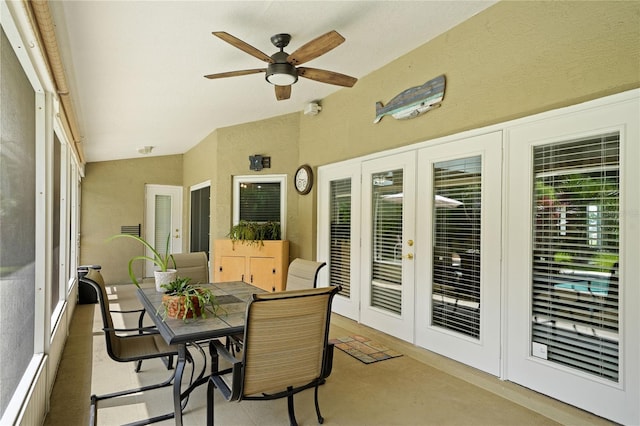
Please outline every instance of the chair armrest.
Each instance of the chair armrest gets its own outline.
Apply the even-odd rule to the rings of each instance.
[[[210,341],[210,344],[218,355],[220,355],[227,361],[233,365],[237,364],[241,364],[241,361],[234,357],[219,340],[215,339]]]
[[[145,328],[143,325],[144,320],[144,316],[146,312],[146,308],[138,308],[140,309],[130,310],[110,310],[110,313],[120,313],[124,314],[129,313],[139,313],[138,326],[140,329]]]
[[[135,313],[146,312],[144,308],[139,308],[141,309],[129,310],[110,310],[111,313]]]
[[[220,391],[227,401],[236,401],[240,399],[242,378],[243,363],[234,357],[219,340],[215,339],[210,341],[210,351],[212,358],[212,372],[210,379]],[[217,357],[220,355],[227,361],[232,364],[232,368],[222,370],[218,370],[218,362]],[[221,376],[232,373],[231,382],[230,388]]]
[[[149,326],[147,327],[127,328],[123,329],[115,328],[103,328],[102,330],[106,332],[118,332],[122,333],[127,332],[138,332],[138,334],[159,334],[158,329],[154,326]],[[120,337],[126,337],[125,335]]]

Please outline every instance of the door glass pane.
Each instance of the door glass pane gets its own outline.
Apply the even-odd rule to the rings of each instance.
[[[480,336],[480,249],[481,227],[481,156],[472,157],[435,163],[433,168],[434,208],[433,238],[432,309],[431,324],[461,333],[476,338]]]
[[[372,175],[372,239],[373,243],[372,248],[371,295],[370,306],[385,310],[401,315],[402,275],[402,242],[403,220],[403,169],[392,170]]]
[[[330,234],[330,251],[329,274],[329,282],[333,285],[340,285],[342,289],[339,294],[345,297],[350,297],[350,280],[351,264],[350,260],[351,250],[351,179],[347,178],[330,182],[330,221],[331,225]]]
[[[619,135],[615,133],[576,141],[534,147],[534,184],[532,272],[532,354],[613,381],[618,381],[619,364],[618,301],[619,221]]]
[[[155,242],[154,247],[161,255],[165,255],[167,250],[167,242],[170,237],[172,231],[171,226],[171,213],[172,203],[171,196],[167,195],[155,195]]]
[[[209,255],[210,227],[210,187],[208,186],[192,191],[191,192],[191,239],[190,252],[196,252],[203,251]]]

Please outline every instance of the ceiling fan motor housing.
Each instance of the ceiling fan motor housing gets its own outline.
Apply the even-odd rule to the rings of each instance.
[[[295,83],[298,79],[298,73],[296,68],[287,61],[289,54],[281,50],[281,51],[274,54],[271,57],[275,63],[268,64],[265,76],[265,79],[272,84],[282,86],[287,86]]]

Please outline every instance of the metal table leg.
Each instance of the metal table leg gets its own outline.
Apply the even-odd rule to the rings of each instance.
[[[186,344],[180,344],[178,347],[178,353],[173,386],[174,411],[175,415],[175,426],[182,426],[182,406],[181,390],[182,378],[185,366],[187,356],[186,355]]]

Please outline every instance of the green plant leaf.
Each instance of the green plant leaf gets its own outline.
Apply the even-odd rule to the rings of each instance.
[[[140,288],[139,283],[137,280],[133,271],[133,262],[137,260],[142,260],[149,261],[155,264],[162,272],[166,272],[169,266],[169,260],[173,261],[173,257],[169,250],[170,246],[171,233],[167,237],[165,255],[161,255],[152,245],[142,238],[136,235],[126,234],[118,234],[106,239],[109,241],[119,238],[127,238],[132,239],[140,243],[145,247],[149,249],[153,255],[153,257],[147,256],[135,256],[130,259],[128,263],[128,272],[133,284]]]

